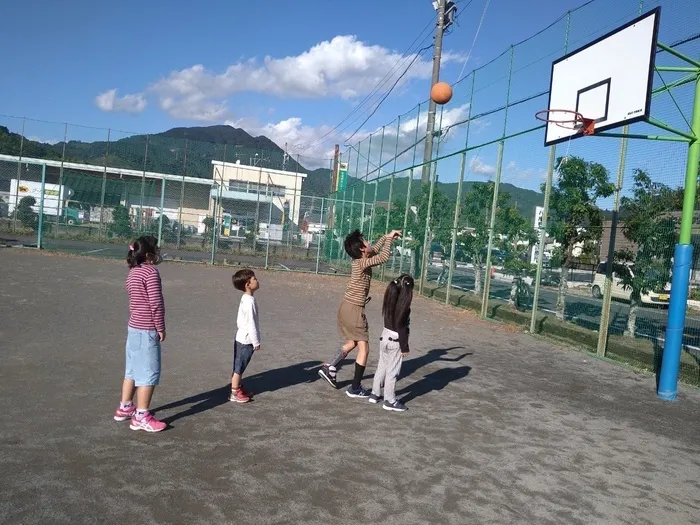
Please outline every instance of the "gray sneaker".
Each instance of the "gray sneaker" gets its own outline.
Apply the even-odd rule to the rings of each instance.
[[[397,400],[396,400],[392,403],[387,402],[389,401],[384,401],[384,402],[382,406],[383,409],[389,411],[403,412],[409,409],[403,404]]]
[[[374,394],[371,394],[368,399],[369,403],[376,404],[381,400],[381,396],[378,396]]]
[[[370,393],[361,386],[355,389],[351,386],[346,390],[346,394],[350,397],[355,398],[370,398]]]

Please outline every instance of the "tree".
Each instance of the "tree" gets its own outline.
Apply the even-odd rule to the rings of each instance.
[[[112,234],[118,237],[130,237],[134,234],[131,226],[131,222],[128,209],[124,206],[120,204],[115,207],[113,211],[112,220],[110,227]]]
[[[634,171],[634,185],[631,197],[621,198],[620,217],[623,235],[637,246],[636,252],[628,249],[615,252],[615,260],[632,265],[632,272],[625,272],[620,276],[623,288],[631,290],[629,315],[625,335],[635,337],[637,311],[643,294],[662,291],[670,278],[671,260],[676,240],[676,233],[680,223],[680,218],[669,213],[682,210],[682,194],[664,184],[653,182],[648,174],[639,168]]]
[[[36,199],[31,196],[27,196],[20,199],[16,212],[18,218],[24,227],[36,230],[38,229],[38,215],[33,211],[32,207],[36,205]]]
[[[460,228],[468,229],[467,233],[458,237],[460,247],[466,252],[474,267],[475,277],[474,291],[477,295],[482,293],[483,272],[487,253],[494,186],[493,182],[475,184],[465,197],[460,214]],[[495,230],[495,235],[505,230],[503,221],[507,219],[506,204],[511,197],[507,192],[499,193]]]
[[[574,249],[578,244],[585,250],[591,250],[595,242],[600,240],[602,233],[603,214],[596,204],[597,199],[611,196],[615,188],[609,180],[608,170],[602,164],[586,161],[581,158],[573,156],[564,159],[560,157],[557,162],[559,178],[551,189],[548,225],[549,234],[561,245],[561,276],[556,307],[557,318],[564,319],[567,278],[572,263]],[[546,189],[544,183],[541,191]]]
[[[518,289],[517,285],[520,278],[534,275],[534,266],[530,263],[528,258],[530,247],[536,243],[537,236],[530,222],[518,210],[514,205],[498,211],[499,225],[501,229],[498,246],[503,256],[503,274],[513,276],[509,301],[512,306],[517,306]]]
[[[403,230],[405,210],[405,199],[396,199],[391,205],[391,210],[388,210],[382,207],[377,206],[374,219],[374,231],[383,234],[385,229],[388,231],[395,230]],[[389,212],[389,226],[386,228],[387,215]],[[409,215],[409,222],[411,218],[411,215]]]
[[[451,234],[454,216],[454,205],[436,184],[434,188],[431,209],[429,248],[433,241],[447,247],[451,242]],[[423,184],[415,199],[415,204],[417,208],[417,214],[412,234],[413,240],[409,246],[415,250],[415,270],[413,275],[417,278],[421,276],[422,252],[425,242],[425,236],[430,188],[430,184]]]
[[[204,248],[207,243],[211,243],[213,238],[214,229],[215,223],[214,217],[208,216],[203,219],[202,223],[205,227],[205,231],[203,235],[202,240],[201,246]]]

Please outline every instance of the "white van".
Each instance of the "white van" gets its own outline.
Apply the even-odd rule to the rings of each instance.
[[[612,285],[611,290],[611,297],[616,299],[628,301],[630,300],[632,289],[623,287],[622,280],[624,276],[629,275],[634,276],[634,266],[625,264],[613,263]],[[668,305],[670,297],[670,283],[667,283],[662,292],[658,293],[654,292],[650,292],[641,295],[641,302],[645,304],[664,305]],[[598,266],[591,288],[593,298],[602,298],[605,283],[606,269],[607,262],[601,262]]]

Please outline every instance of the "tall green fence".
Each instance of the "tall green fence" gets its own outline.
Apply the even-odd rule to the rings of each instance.
[[[473,309],[483,316],[521,324],[524,330],[551,335],[579,347],[656,371],[663,351],[673,247],[678,238],[687,143],[586,136],[545,149],[543,125],[533,115],[547,106],[552,61],[656,6],[662,6],[659,40],[684,55],[700,58],[700,2],[694,1],[593,0],[553,21],[547,20],[531,37],[507,47],[499,56],[469,72],[454,85],[453,100],[437,109],[432,161],[423,164],[428,103],[421,103],[387,124],[369,130],[339,156],[342,177],[332,177],[333,160],[256,149],[249,144],[200,142],[172,133],[148,135],[44,122],[26,118],[0,117],[0,243],[123,258],[129,239],[145,233],[158,237],[167,259],[327,273],[347,273],[350,263],[342,245],[345,235],[358,228],[371,240],[394,228],[404,232],[381,276],[413,273],[419,292],[440,301]],[[693,102],[693,86],[675,74],[658,70],[654,76],[653,117],[677,129],[687,129]],[[700,385],[700,289],[696,261],[689,296],[681,371],[682,380]],[[683,66],[670,52],[658,52],[656,65]],[[652,126],[641,122],[621,131],[637,135],[649,135]]]

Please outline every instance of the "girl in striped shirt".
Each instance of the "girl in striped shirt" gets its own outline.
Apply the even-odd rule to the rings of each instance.
[[[141,236],[129,248],[126,260],[130,269],[126,281],[130,312],[126,345],[126,364],[120,405],[114,416],[115,421],[131,420],[130,426],[131,430],[144,430],[148,432],[159,432],[166,428],[167,424],[156,419],[148,412],[154,389],[159,382],[161,367],[161,344],[165,339],[165,309],[160,276],[156,266],[161,260],[156,239],[152,236]],[[136,405],[132,402],[136,392]]]

